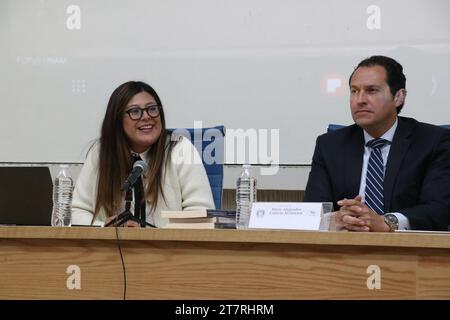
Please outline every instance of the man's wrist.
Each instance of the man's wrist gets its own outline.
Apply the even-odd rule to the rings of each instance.
[[[385,224],[388,226],[388,232],[394,232],[399,229],[399,221],[395,214],[388,213],[383,216]]]

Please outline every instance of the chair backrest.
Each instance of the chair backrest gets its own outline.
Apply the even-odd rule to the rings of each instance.
[[[342,125],[336,124],[329,124],[327,130],[327,132],[331,132],[342,128],[346,126]],[[441,127],[445,128],[450,129],[450,125],[441,125]],[[450,224],[448,227],[448,231],[450,231]]]
[[[223,180],[224,147],[224,142],[225,130],[224,126],[215,126],[217,127],[201,128],[186,128],[168,129],[169,132],[176,132],[176,133],[184,136],[190,140],[197,149],[200,155],[208,177],[215,205],[216,209],[220,209],[222,200]]]
[[[327,130],[327,132],[331,132],[345,127],[345,125],[335,124],[329,124]],[[448,125],[439,125],[442,127],[448,129],[450,129],[450,124],[446,124]]]
[[[344,125],[334,124],[329,124],[327,130],[328,133],[334,131],[345,127]]]

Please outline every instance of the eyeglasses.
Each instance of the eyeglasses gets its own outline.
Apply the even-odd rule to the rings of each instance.
[[[158,105],[152,105],[146,108],[141,108],[137,107],[129,109],[130,110],[125,111],[132,120],[140,120],[143,116],[145,110],[151,118],[156,118],[159,116],[160,112],[160,106]]]

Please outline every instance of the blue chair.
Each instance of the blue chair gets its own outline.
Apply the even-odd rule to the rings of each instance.
[[[329,124],[327,130],[328,133],[345,127],[344,125],[334,124]],[[445,128],[450,129],[450,125],[441,125],[441,127]],[[450,225],[449,223],[448,230],[449,232],[450,230]]]
[[[199,129],[191,128],[186,128],[168,129],[169,132],[176,132],[176,133],[184,136],[190,140],[197,149],[200,155],[208,177],[215,205],[216,209],[220,209],[222,200],[223,180],[224,147],[224,142],[225,130],[224,126],[215,126],[217,127],[203,128]]]
[[[334,131],[345,127],[344,125],[334,124],[329,124],[327,130],[328,133]]]
[[[331,132],[345,127],[345,125],[333,124],[329,124],[327,130],[327,132]],[[448,125],[441,125],[441,127],[448,129],[450,129],[450,124]]]

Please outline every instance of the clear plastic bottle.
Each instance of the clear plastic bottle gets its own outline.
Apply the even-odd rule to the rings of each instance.
[[[71,226],[71,217],[72,199],[74,183],[67,165],[60,165],[60,170],[54,182],[53,189],[53,209],[51,222],[53,226]]]
[[[244,229],[248,228],[249,221],[252,203],[257,201],[257,197],[256,180],[251,174],[251,166],[247,164],[243,164],[243,170],[240,176],[237,180],[236,191],[236,225],[237,229]]]

